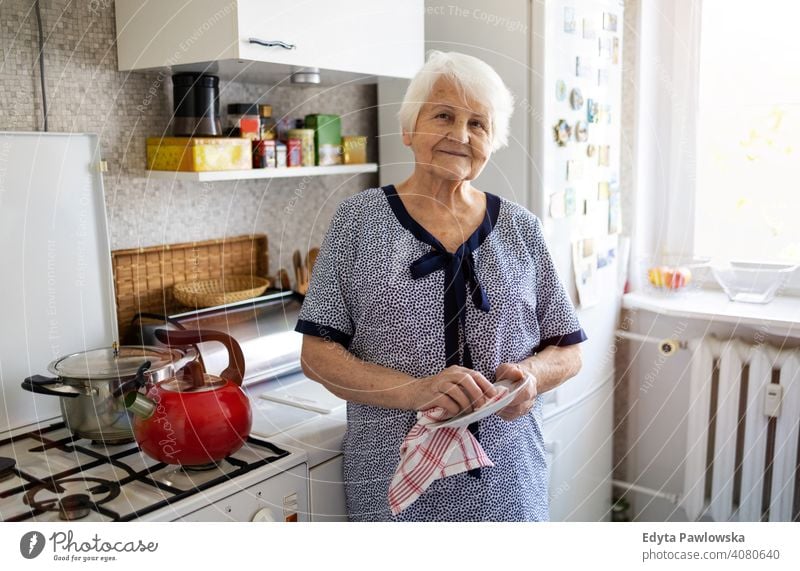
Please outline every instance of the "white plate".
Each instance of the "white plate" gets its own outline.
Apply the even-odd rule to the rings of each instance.
[[[520,381],[513,381],[505,379],[496,382],[494,386],[502,386],[507,388],[509,392],[497,401],[484,406],[479,409],[468,414],[463,414],[438,422],[427,425],[427,428],[442,428],[447,427],[456,428],[468,426],[471,423],[486,417],[500,410],[512,402],[518,392],[530,382],[530,377],[526,376],[524,380]]]

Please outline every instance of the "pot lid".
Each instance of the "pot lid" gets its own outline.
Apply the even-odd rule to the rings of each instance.
[[[179,367],[186,358],[186,353],[181,350],[172,348],[148,346],[121,346],[117,348],[101,348],[62,357],[50,364],[48,368],[52,373],[62,377],[77,379],[100,380],[119,378],[131,378],[135,376],[140,366],[147,361],[151,363],[148,374],[167,368],[171,371]]]

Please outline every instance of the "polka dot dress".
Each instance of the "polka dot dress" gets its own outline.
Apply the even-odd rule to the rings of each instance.
[[[549,345],[567,346],[586,339],[547,250],[538,218],[521,206],[488,192],[484,222],[455,253],[446,253],[440,243],[409,215],[393,185],[362,191],[340,203],[321,247],[295,330],[340,343],[357,357],[420,378],[438,373],[453,363],[476,369],[494,383],[494,372],[501,363],[517,363]],[[548,472],[542,432],[541,398],[529,413],[508,423],[493,414],[470,427],[495,466],[436,480],[413,504],[393,517],[387,499],[389,485],[399,462],[399,447],[416,420],[416,411],[384,408],[353,402],[347,403],[347,428],[343,443],[346,502],[351,521],[548,521]]]

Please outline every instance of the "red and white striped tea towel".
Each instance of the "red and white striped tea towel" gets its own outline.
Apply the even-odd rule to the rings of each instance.
[[[418,421],[408,433],[400,448],[400,461],[389,488],[388,501],[393,514],[397,515],[415,501],[430,485],[434,480],[481,467],[489,467],[494,465],[481,446],[466,426],[455,428],[451,427],[429,428],[428,425],[440,421],[446,412],[441,407],[436,407],[417,413]],[[489,401],[487,405],[503,397],[506,391],[501,387],[498,394]]]

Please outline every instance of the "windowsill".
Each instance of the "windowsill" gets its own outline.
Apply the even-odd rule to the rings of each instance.
[[[746,325],[768,326],[776,333],[791,337],[800,337],[800,297],[779,296],[767,304],[754,304],[730,301],[724,292],[715,290],[700,290],[673,296],[659,296],[636,292],[625,294],[622,300],[623,309],[636,309],[648,311],[667,316],[706,320],[721,323],[732,323]]]

